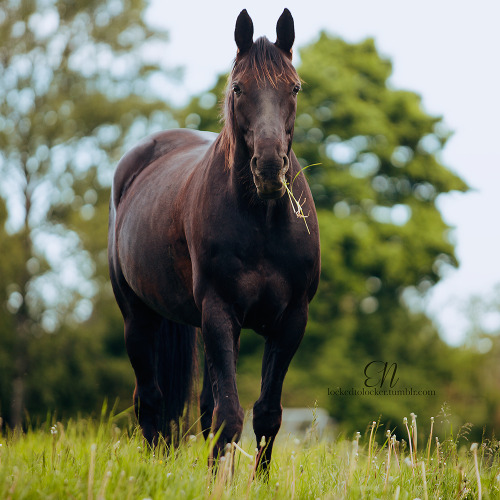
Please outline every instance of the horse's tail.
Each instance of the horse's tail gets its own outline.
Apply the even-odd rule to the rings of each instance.
[[[183,416],[185,408],[189,403],[194,375],[197,368],[196,357],[196,329],[192,326],[176,323],[164,318],[157,335],[157,341],[155,357],[155,369],[157,383],[162,395],[162,404],[160,415],[159,430],[169,443],[171,439],[175,442],[181,437],[178,433],[181,429],[179,424]]]

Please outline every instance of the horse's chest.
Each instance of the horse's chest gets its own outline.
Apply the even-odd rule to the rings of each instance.
[[[221,262],[215,276],[219,283],[219,290],[226,300],[232,304],[247,317],[259,317],[260,322],[264,317],[271,321],[282,313],[289,303],[296,297],[304,293],[307,287],[304,270],[304,263],[298,260],[276,256],[272,258],[262,258],[255,262],[247,259],[241,259],[236,255],[228,256]]]
[[[206,293],[214,293],[224,302],[234,308],[235,312],[242,318],[245,325],[250,327],[274,324],[276,321],[291,304],[300,303],[307,299],[309,290],[314,280],[317,253],[313,245],[289,237],[285,234],[267,234],[263,232],[239,232],[239,239],[225,237],[227,233],[234,233],[223,228],[221,234],[212,234],[198,247],[193,255],[194,269],[194,291],[197,302],[201,304]]]
[[[254,269],[242,269],[241,273],[236,282],[238,296],[245,300],[248,304],[257,305],[255,304],[264,305],[281,304],[287,302],[292,293],[292,284],[289,279],[284,273],[277,269],[264,265]]]

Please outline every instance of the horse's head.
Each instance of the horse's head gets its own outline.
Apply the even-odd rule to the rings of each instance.
[[[263,199],[276,199],[282,197],[285,191],[283,184],[289,165],[296,109],[296,96],[300,89],[300,80],[291,62],[294,37],[294,22],[290,13],[286,8],[277,23],[277,41],[273,44],[265,36],[253,42],[253,23],[246,10],[242,11],[238,17],[235,30],[235,39],[238,51],[230,78],[226,106],[226,117],[229,121],[236,140],[250,160],[250,168],[258,196]]]

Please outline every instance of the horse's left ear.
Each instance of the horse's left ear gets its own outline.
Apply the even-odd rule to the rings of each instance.
[[[275,45],[288,54],[289,54],[290,59],[292,54],[292,47],[295,39],[294,22],[293,18],[289,10],[285,8],[277,23],[276,32],[277,30],[277,39]]]

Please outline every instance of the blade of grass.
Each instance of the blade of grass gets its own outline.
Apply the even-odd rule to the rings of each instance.
[[[295,197],[292,192],[289,188],[285,181],[281,181],[286,190],[293,210],[296,216],[303,219],[307,230],[310,235],[310,231],[306,221],[306,216],[303,211],[302,206],[305,202],[301,204],[300,199],[298,201]]]
[[[290,186],[293,187],[294,182],[296,179],[300,174],[302,172],[311,167],[321,165],[321,163],[314,163],[316,164],[311,164],[304,167],[299,170],[291,182]]]

